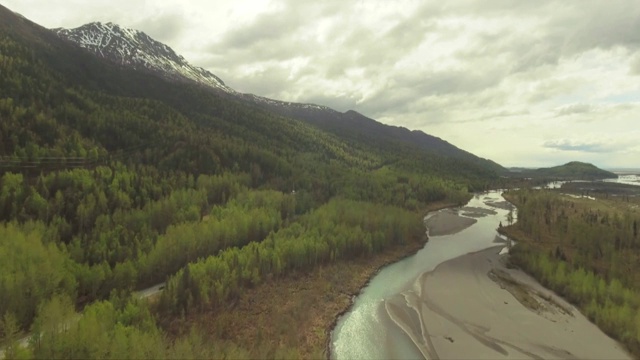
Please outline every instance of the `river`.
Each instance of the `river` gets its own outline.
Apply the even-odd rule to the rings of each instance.
[[[422,358],[421,354],[404,332],[392,322],[385,309],[385,300],[410,288],[414,281],[422,274],[433,270],[437,265],[465,254],[496,246],[501,239],[497,238],[496,229],[501,222],[506,225],[509,210],[496,207],[490,204],[504,201],[500,191],[492,191],[474,196],[467,204],[466,208],[475,208],[473,212],[462,209],[452,210],[464,217],[475,218],[477,222],[463,230],[454,234],[437,236],[432,236],[423,248],[415,254],[384,268],[375,276],[356,299],[350,311],[343,315],[332,332],[331,357],[337,359],[409,359]],[[452,212],[450,208],[440,212]]]
[[[631,358],[621,345],[609,338],[574,307],[521,271],[507,269],[499,256],[505,251],[506,241],[498,235],[496,230],[501,222],[505,225],[517,215],[517,211],[506,202],[499,191],[492,191],[474,196],[465,207],[443,210],[430,214],[424,219],[428,229],[433,224],[432,229],[446,228],[452,223],[466,223],[466,228],[443,235],[433,234],[423,248],[412,256],[383,268],[370,282],[355,299],[352,308],[340,318],[332,332],[330,354],[332,359],[385,359],[462,358],[474,357],[491,358]],[[513,297],[492,275],[497,270],[533,292],[539,310],[531,311]],[[608,181],[640,185],[636,176],[627,176]],[[561,188],[562,182],[548,184],[545,188]],[[442,219],[440,223],[431,220]]]

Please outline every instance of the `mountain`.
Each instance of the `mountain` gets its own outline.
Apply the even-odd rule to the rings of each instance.
[[[325,130],[364,141],[383,142],[396,146],[403,144],[410,144],[424,151],[435,154],[465,160],[487,169],[500,173],[506,171],[502,166],[490,160],[482,158],[459,148],[440,138],[417,130],[412,130],[402,127],[383,124],[352,110],[342,113],[327,110],[315,111],[305,108],[292,112],[294,116],[308,121]]]
[[[95,23],[68,31],[46,29],[4,8],[0,8],[0,30],[4,39],[0,99],[10,99],[9,107],[29,108],[27,117],[11,116],[0,127],[0,156],[14,156],[21,166],[38,168],[46,157],[48,163],[68,156],[82,158],[91,151],[100,160],[127,157],[128,161],[150,164],[164,170],[178,170],[193,173],[215,173],[228,170],[254,172],[257,181],[277,183],[283,189],[301,186],[294,173],[306,178],[310,167],[315,173],[326,166],[328,173],[339,163],[356,171],[384,170],[391,167],[404,173],[426,173],[431,177],[451,179],[472,190],[484,188],[488,182],[497,179],[494,163],[478,158],[443,141],[424,134],[381,124],[352,111],[341,113],[324,106],[277,101],[248,94],[239,94],[225,86],[215,75],[189,65],[171,49],[142,33],[112,25]],[[335,190],[332,180],[322,186]],[[9,109],[9,114],[20,114],[22,110]]]
[[[518,176],[535,178],[539,178],[575,180],[595,180],[613,178],[617,178],[618,175],[608,171],[599,168],[592,164],[575,161],[562,165],[548,168],[530,169],[523,169],[518,172]]]
[[[143,32],[136,30],[124,28],[110,22],[103,24],[99,22],[93,22],[74,29],[57,28],[52,30],[60,37],[71,41],[94,54],[120,65],[151,72],[171,80],[180,81],[188,80],[214,88],[229,92],[233,91],[225,85],[221,79],[202,68],[191,65],[182,56],[178,55],[168,46],[153,39]]]
[[[412,131],[405,128],[385,125],[352,110],[342,113],[325,106],[281,101],[250,94],[242,94],[226,86],[222,80],[208,71],[190,64],[181,56],[177,55],[170,47],[151,38],[141,31],[124,28],[112,23],[90,23],[74,29],[53,29],[55,33],[62,38],[73,42],[94,54],[122,66],[147,71],[173,81],[192,81],[221,91],[226,95],[284,116],[299,119],[310,123],[321,129],[350,140],[384,143],[388,146],[401,146],[409,144],[429,153],[465,160],[491,171],[504,172],[504,168],[492,161],[480,158],[470,153],[460,149],[443,140],[420,131]]]

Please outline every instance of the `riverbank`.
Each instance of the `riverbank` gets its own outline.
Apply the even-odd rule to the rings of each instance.
[[[461,256],[443,263],[418,278],[411,289],[388,300],[385,306],[392,320],[406,332],[425,358],[574,358],[578,359],[631,358],[620,345],[606,335],[570,304],[542,286],[524,272],[504,266],[506,255],[498,255],[503,246],[499,246]]]
[[[328,357],[328,347],[331,333],[338,318],[350,309],[353,299],[378,271],[388,265],[414,254],[424,246],[425,238],[411,241],[404,245],[393,247],[380,254],[323,266],[308,273],[299,273],[278,279],[270,280],[254,288],[245,290],[234,305],[219,311],[206,311],[180,319],[173,319],[165,326],[173,338],[185,333],[194,325],[199,327],[209,336],[208,340],[221,346],[235,346],[249,352],[251,357],[262,358],[284,357],[289,358],[315,358]],[[455,206],[455,204],[438,203],[425,210],[430,212]]]
[[[425,221],[431,235],[440,231],[447,234],[431,237],[426,245],[413,256],[388,266],[378,273],[355,299],[352,307],[348,313],[341,317],[332,333],[331,356],[340,359],[357,359],[420,358],[421,354],[398,326],[391,321],[385,308],[385,301],[411,288],[416,279],[426,272],[434,270],[437,265],[468,253],[485,249],[505,241],[496,237],[496,228],[508,215],[510,211],[494,205],[504,200],[498,191],[475,194],[463,207],[445,210],[430,214]],[[448,232],[443,228],[438,229],[434,224],[450,227],[453,223],[459,225]],[[411,321],[417,319],[415,312],[408,312],[405,317]]]
[[[637,260],[640,256],[640,238],[637,225],[640,221],[636,198],[604,197],[597,195],[595,200],[581,197],[576,198],[552,191],[542,191],[536,192],[522,190],[509,192],[504,196],[519,206],[520,221],[511,226],[503,227],[500,231],[519,243],[512,251],[511,262],[531,274],[547,287],[554,290],[580,308],[583,313],[606,333],[619,341],[637,358],[640,354],[640,324],[637,320],[640,313],[640,265]]]

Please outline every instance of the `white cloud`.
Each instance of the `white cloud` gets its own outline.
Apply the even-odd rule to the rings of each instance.
[[[475,0],[426,1],[404,0],[397,2],[344,0],[314,1],[306,0],[220,1],[138,0],[5,0],[4,5],[47,27],[74,27],[93,20],[110,21],[139,28],[169,45],[197,65],[204,66],[238,90],[290,101],[316,102],[342,110],[353,109],[381,121],[420,130],[439,136],[462,148],[506,165],[544,166],[575,159],[613,166],[639,166],[637,138],[628,138],[640,119],[640,8],[635,0],[600,1],[596,0],[539,1]]]
[[[595,110],[594,106],[590,104],[582,103],[576,103],[578,104],[573,104],[562,106],[557,109],[557,116],[568,116],[572,115],[589,113]]]
[[[640,52],[637,52],[633,58],[631,59],[630,64],[629,70],[631,75],[640,75]]]
[[[571,151],[591,153],[607,153],[620,151],[622,145],[610,139],[606,140],[595,140],[587,141],[572,139],[557,139],[544,142],[544,147],[564,151]]]

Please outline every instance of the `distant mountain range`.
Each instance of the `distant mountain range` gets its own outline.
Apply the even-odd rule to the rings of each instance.
[[[306,121],[321,129],[351,140],[387,143],[390,146],[402,146],[408,144],[415,146],[422,150],[439,155],[465,160],[492,171],[505,172],[504,168],[495,162],[481,158],[459,148],[439,138],[420,131],[412,131],[403,127],[389,126],[376,121],[354,111],[342,113],[325,106],[281,101],[250,94],[240,93],[225,85],[220,78],[205,69],[191,65],[187,61],[168,46],[153,39],[143,32],[122,27],[116,24],[93,22],[74,29],[57,28],[52,31],[63,39],[70,41],[97,56],[108,60],[117,65],[151,73],[171,81],[192,82],[209,88],[221,94],[246,103],[263,108],[281,115]]]

